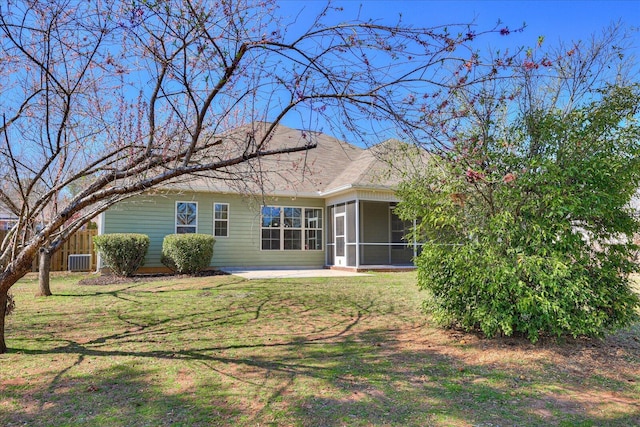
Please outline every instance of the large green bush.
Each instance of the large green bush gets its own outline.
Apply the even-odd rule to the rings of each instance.
[[[118,276],[131,276],[136,272],[139,267],[143,266],[146,254],[149,246],[150,240],[148,236],[143,234],[129,233],[114,233],[95,236],[93,240],[96,248],[99,252],[106,265]]]
[[[181,274],[193,274],[208,267],[212,259],[215,240],[213,236],[202,234],[173,234],[165,236],[162,247],[162,263],[174,271]]]
[[[640,127],[634,115],[640,103],[640,86],[609,88],[599,93],[599,98],[571,111],[528,112],[522,121],[512,123],[502,131],[489,127],[460,136],[460,145],[454,152],[435,158],[427,172],[404,183],[399,192],[403,199],[398,210],[402,218],[420,218],[416,235],[426,242],[417,260],[419,286],[429,293],[424,307],[444,324],[485,332],[487,336],[521,334],[536,342],[541,335],[601,336],[608,331],[629,325],[638,319],[639,297],[632,290],[631,274],[639,268],[632,260],[638,248],[632,241],[640,230],[640,223],[630,203],[640,184]]]

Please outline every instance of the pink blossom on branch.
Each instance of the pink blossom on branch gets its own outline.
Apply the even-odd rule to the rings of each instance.
[[[70,2],[66,0],[31,0],[0,3],[0,109],[6,116],[0,126],[0,173],[11,190],[0,189],[0,200],[12,205],[21,216],[20,226],[0,244],[0,296],[30,269],[38,250],[44,246],[55,249],[86,221],[122,200],[169,181],[193,175],[214,174],[268,155],[278,155],[314,148],[313,144],[269,149],[270,138],[278,124],[290,117],[301,118],[301,127],[313,131],[324,125],[337,134],[349,132],[349,141],[372,143],[371,123],[382,124],[385,130],[413,132],[456,133],[456,126],[448,123],[460,115],[452,106],[460,88],[492,79],[494,64],[479,64],[469,43],[487,33],[499,33],[498,28],[469,33],[469,25],[418,28],[396,24],[386,25],[357,18],[337,25],[331,14],[338,10],[329,4],[308,26],[289,25],[290,9],[279,14],[279,2],[244,0],[195,1],[165,0],[160,2],[120,0]],[[38,221],[43,225],[37,234],[24,225]],[[78,188],[73,197],[60,198],[71,187]],[[479,171],[469,175],[475,181],[485,179]],[[6,350],[0,329],[0,354]],[[429,98],[429,108],[416,100]],[[447,138],[433,139],[447,145]],[[512,63],[505,55],[503,64]]]
[[[506,184],[509,184],[514,182],[517,178],[517,177],[514,173],[508,172],[510,173],[505,174],[503,178],[503,182]]]
[[[467,182],[472,183],[476,183],[485,180],[485,176],[483,172],[479,171],[476,171],[470,168],[467,168],[465,175]]]

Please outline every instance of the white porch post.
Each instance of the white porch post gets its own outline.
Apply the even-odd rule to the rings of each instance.
[[[325,253],[325,266],[329,266],[333,265],[333,260],[329,260],[329,251],[330,253],[329,244],[329,238],[330,240],[329,233],[330,225],[329,221],[333,221],[332,215],[330,215],[330,210],[329,206],[325,201],[324,216],[323,233]]]
[[[356,249],[356,259],[355,266],[357,270],[360,265],[360,201],[358,195],[356,195],[355,202],[356,206],[355,207],[355,213],[356,217],[355,219],[355,223],[356,231],[355,229]]]
[[[418,246],[417,245],[417,241],[416,236],[414,231],[413,236],[413,258],[415,259],[417,256],[417,250]],[[413,229],[415,230],[417,223],[417,221],[414,217],[413,224]],[[415,266],[415,261],[413,263]]]

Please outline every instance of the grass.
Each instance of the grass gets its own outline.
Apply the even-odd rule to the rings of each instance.
[[[535,345],[515,338],[488,340],[472,335],[435,328],[420,310],[421,294],[416,290],[414,273],[382,273],[363,278],[301,279],[246,281],[231,275],[105,285],[77,285],[81,275],[56,275],[52,281],[53,297],[33,297],[37,289],[36,276],[28,276],[12,289],[17,302],[16,313],[8,318],[7,339],[11,352],[0,356],[0,425],[5,426],[526,426],[640,426],[640,324],[600,341],[586,340],[544,341]]]

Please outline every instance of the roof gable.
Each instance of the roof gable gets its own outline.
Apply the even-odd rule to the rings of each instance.
[[[426,159],[427,153],[412,145],[393,139],[391,139],[364,150],[357,159],[350,164],[348,168],[335,178],[325,190],[326,193],[346,188],[377,189],[394,189],[402,180],[406,174],[416,169],[422,168]]]
[[[390,140],[365,150],[323,133],[298,130],[278,125],[270,138],[262,149],[268,151],[289,147],[298,147],[313,143],[318,144],[314,149],[299,152],[271,155],[253,159],[239,165],[185,178],[164,187],[168,189],[250,194],[305,196],[318,196],[345,188],[393,188],[400,182],[400,175],[394,166],[400,157],[398,153],[404,152],[404,157],[409,145],[395,140]],[[234,133],[233,137],[222,138],[223,142],[220,155],[236,152],[241,153],[247,143],[247,129]],[[251,128],[257,132],[264,131],[268,124],[260,123]]]

